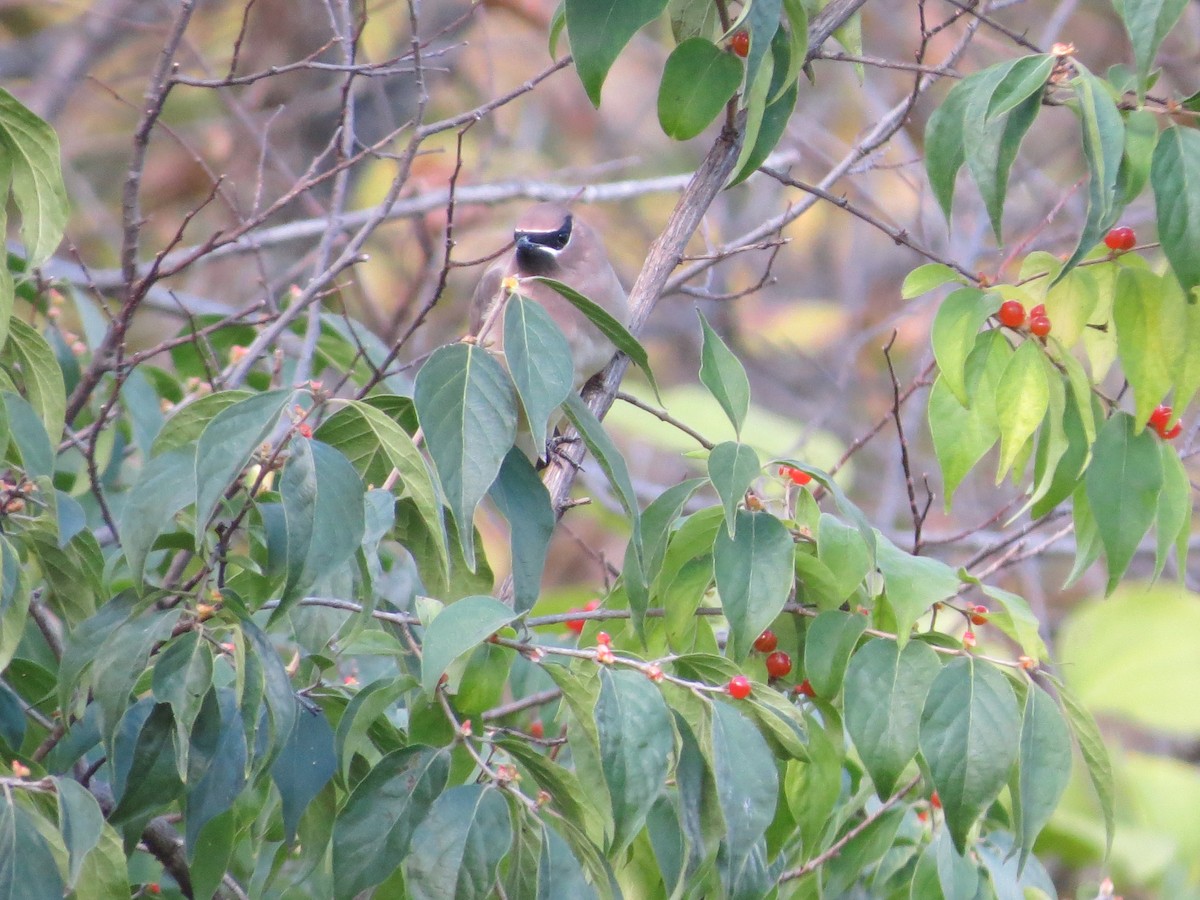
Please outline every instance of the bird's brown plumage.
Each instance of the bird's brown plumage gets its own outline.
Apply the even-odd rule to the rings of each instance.
[[[608,363],[617,348],[568,301],[542,283],[525,279],[539,275],[562,281],[593,301],[624,325],[627,320],[627,300],[626,293],[610,263],[601,239],[588,225],[564,207],[556,204],[543,203],[527,208],[518,219],[513,233],[518,245],[488,269],[477,286],[472,303],[470,325],[472,334],[478,334],[492,308],[501,298],[503,280],[511,275],[521,279],[521,293],[542,305],[566,336],[574,361],[576,390]],[[493,325],[484,343],[499,347],[501,343],[501,328]],[[559,249],[554,246],[565,236],[567,241]]]

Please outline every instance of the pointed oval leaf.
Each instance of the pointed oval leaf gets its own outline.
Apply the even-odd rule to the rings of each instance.
[[[883,576],[888,601],[895,615],[897,640],[902,645],[907,641],[913,624],[935,603],[955,595],[962,584],[955,571],[941,561],[926,557],[914,556],[901,550],[881,535],[878,548],[878,567]]]
[[[6,391],[3,395],[5,416],[7,420],[4,424],[4,435],[0,439],[4,445],[0,450],[6,449],[10,436],[20,453],[20,459],[26,473],[31,479],[40,476],[52,477],[55,463],[55,454],[41,419],[31,405],[20,395]]]
[[[925,166],[930,185],[948,223],[950,223],[956,176],[966,160],[964,145],[964,117],[971,95],[979,86],[979,72],[956,83],[931,115],[926,125],[925,136]]]
[[[822,612],[810,623],[805,635],[804,672],[817,696],[829,700],[835,699],[841,690],[849,659],[868,624],[867,616],[835,609]]]
[[[725,851],[736,861],[749,855],[774,818],[779,789],[775,759],[757,727],[730,703],[716,701],[712,708],[711,738],[712,742],[711,759],[717,793],[726,828],[724,839]]]
[[[1040,54],[1021,58],[1015,61],[1007,71],[988,99],[985,116],[985,121],[989,122],[1010,112],[1035,94],[1040,95],[1055,65],[1055,57],[1048,54]]]
[[[579,432],[588,450],[594,457],[606,475],[622,506],[634,525],[636,535],[639,516],[637,497],[625,460],[597,417],[578,394],[572,393],[567,399],[563,408],[570,422]]]
[[[1048,364],[1042,351],[1035,340],[1026,340],[1017,349],[1008,363],[997,387],[995,398],[997,424],[1000,434],[1001,450],[997,476],[997,484],[1008,473],[1046,416],[1050,401]]]
[[[659,16],[665,8],[667,0],[565,0],[566,25],[578,75],[592,104],[598,108],[600,101],[601,89],[611,67],[622,50],[636,32]]]
[[[1194,250],[1200,243],[1200,134],[1193,129],[1172,125],[1160,135],[1152,158],[1150,178],[1155,196],[1159,242],[1190,304],[1197,302],[1192,290],[1200,284],[1200,258]]]
[[[1020,727],[1020,715],[1012,688],[1005,677],[989,664],[970,658],[959,657],[946,664],[934,679],[922,717],[919,743],[942,804],[948,827],[960,854],[964,852],[967,835],[974,823],[1004,787],[1018,754]]]
[[[1056,679],[1051,678],[1062,702],[1064,712],[1085,763],[1089,776],[1097,795],[1105,822],[1106,838],[1106,855],[1110,851],[1115,831],[1115,779],[1113,767],[1104,738],[1092,715],[1072,691]]]
[[[747,445],[731,441],[720,444],[713,448],[708,459],[708,471],[709,477],[723,505],[728,533],[731,538],[735,535],[737,509],[750,486],[759,473],[761,468],[757,453]]]
[[[1069,781],[1072,763],[1072,747],[1068,726],[1056,702],[1037,683],[1028,686],[1021,728],[1020,748],[1017,783],[1019,826],[1017,830],[1021,851],[1020,866],[1024,866],[1035,840],[1052,815]]]
[[[551,415],[573,389],[574,368],[570,346],[561,330],[543,306],[516,293],[509,298],[504,311],[504,347],[505,359],[527,418],[536,447],[545,448]]]
[[[902,299],[913,299],[947,283],[954,282],[963,283],[963,277],[960,273],[946,265],[939,263],[927,263],[913,270],[905,277],[901,290]]]
[[[731,538],[725,530],[719,531],[714,546],[714,572],[723,610],[730,626],[728,653],[733,660],[742,661],[750,651],[753,642],[782,610],[792,586],[794,545],[791,535],[781,521],[766,511],[754,512],[742,509],[737,512],[735,537]]]
[[[1131,41],[1137,72],[1137,90],[1140,101],[1149,87],[1150,74],[1161,43],[1178,21],[1187,5],[1187,0],[1126,0],[1115,7],[1121,17]]]
[[[539,596],[548,547],[556,522],[549,494],[533,466],[520,450],[513,448],[506,457],[489,494],[511,527],[511,567],[514,589],[514,609],[519,613],[529,611]]]
[[[426,693],[432,694],[441,676],[455,659],[485,640],[499,629],[515,620],[519,615],[494,598],[483,596],[464,597],[441,610],[425,630],[421,663],[421,684]]]
[[[665,787],[674,747],[674,734],[670,713],[657,687],[644,676],[631,670],[602,668],[600,674],[600,693],[595,706],[595,721],[598,734],[601,766],[612,804],[614,831],[609,852],[610,857],[617,858],[642,828],[653,803]],[[637,723],[637,728],[630,728],[630,723]]]
[[[20,367],[24,397],[40,416],[47,435],[52,444],[59,440],[63,432],[66,404],[65,387],[61,368],[53,351],[40,333],[19,318],[13,317],[9,319],[9,338],[3,349],[3,356]]]
[[[21,232],[30,266],[39,266],[50,258],[61,240],[69,212],[67,194],[61,172],[59,141],[53,128],[19,102],[7,91],[0,89],[0,143],[3,147],[11,170],[11,189],[22,218]]]
[[[971,407],[972,399],[967,388],[966,365],[968,358],[975,347],[979,331],[986,319],[996,311],[998,304],[996,299],[975,288],[962,288],[950,294],[942,303],[935,317],[931,332],[932,347],[939,369],[949,388],[962,406]]]
[[[658,118],[664,133],[676,140],[687,140],[700,134],[722,111],[741,83],[743,73],[742,65],[735,56],[715,46],[711,41],[697,37],[678,44],[665,62],[658,97]]]
[[[941,669],[936,653],[924,642],[910,642],[901,648],[893,641],[878,639],[867,643],[851,658],[845,680],[845,719],[846,727],[881,799],[889,797],[894,790],[901,775],[917,753],[921,716],[930,687]]]
[[[0,898],[7,900],[59,900],[64,894],[62,879],[56,861],[39,827],[39,823],[49,832],[53,833],[53,824],[38,817],[15,802],[11,790],[0,791]]]
[[[750,388],[744,367],[720,337],[711,327],[703,315],[697,310],[702,328],[702,339],[700,380],[722,407],[735,429],[738,434],[749,410]]]
[[[271,776],[280,794],[285,835],[289,844],[294,842],[301,817],[310,804],[335,774],[337,767],[333,731],[322,709],[300,706],[293,729],[271,767]]]
[[[413,836],[444,789],[449,775],[449,752],[413,744],[390,753],[372,766],[366,777],[357,784],[339,813],[333,829],[333,867],[335,895],[340,900],[347,900],[380,883],[396,870],[407,855]]]
[[[292,442],[292,451],[280,477],[280,492],[285,518],[287,541],[287,580],[280,603],[271,618],[277,619],[319,579],[331,574],[351,557],[361,544],[365,528],[364,487],[355,469],[340,452],[320,441],[300,438]]]
[[[964,407],[949,387],[944,377],[939,375],[931,390],[928,403],[929,426],[936,456],[942,472],[946,512],[950,509],[955,492],[965,477],[994,445],[999,438],[999,431],[995,422],[993,405],[977,394],[970,408]]]
[[[1104,548],[1109,576],[1107,591],[1111,592],[1130,564],[1139,544],[1154,520],[1163,479],[1161,458],[1158,447],[1158,438],[1147,428],[1138,433],[1135,420],[1126,413],[1116,412],[1102,427],[1093,446],[1093,457],[1085,475],[1087,499]]]
[[[216,510],[222,496],[272,431],[291,395],[291,390],[277,390],[249,397],[223,409],[214,416],[201,433],[196,445],[195,466],[196,501],[196,547],[202,546],[204,533]]]
[[[1173,299],[1164,288],[1163,278],[1151,272],[1125,268],[1117,276],[1113,304],[1113,318],[1122,368],[1134,395],[1134,414],[1136,422],[1145,422],[1171,388],[1173,371],[1179,356],[1194,349],[1185,348],[1183,340],[1186,336],[1183,303],[1172,303]]]
[[[78,880],[86,856],[99,842],[104,828],[104,816],[95,798],[89,791],[72,778],[56,778],[55,783],[58,803],[59,825],[69,857],[67,887],[73,887]]]
[[[440,348],[431,355],[417,375],[414,388],[414,402],[424,435],[452,514],[457,525],[466,563],[472,572],[476,568],[473,519],[475,509],[497,475],[503,460],[515,439],[517,419],[515,390],[507,373],[487,352],[476,346],[461,343]]]
[[[484,785],[461,785],[450,789],[436,800],[425,821],[414,836],[405,866],[407,895],[415,900],[482,900],[492,896],[499,866],[509,850],[513,839],[509,807],[500,791]]]
[[[195,479],[196,467],[193,453],[180,449],[154,457],[144,465],[122,511],[120,527],[121,546],[124,551],[133,583],[138,590],[146,590],[145,573],[146,560],[156,539],[172,520],[177,512],[194,502],[196,496]]]

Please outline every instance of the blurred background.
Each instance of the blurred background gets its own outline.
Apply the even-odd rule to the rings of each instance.
[[[931,25],[956,15],[954,4],[871,2],[864,8],[858,60],[818,59],[770,165],[812,185],[845,168],[828,188],[873,222],[759,174],[717,198],[672,285],[642,333],[669,412],[714,441],[731,437],[722,413],[698,386],[700,308],[741,357],[751,378],[755,406],[745,434],[765,459],[790,456],[828,469],[883,420],[883,426],[841,469],[838,481],[901,547],[911,544],[911,517],[892,411],[894,386],[882,348],[888,343],[899,389],[916,388],[900,412],[920,501],[932,494],[926,550],[954,563],[1001,564],[991,579],[1029,599],[1064,675],[1102,721],[1117,769],[1119,833],[1109,864],[1103,863],[1103,829],[1089,787],[1079,782],[1041,841],[1064,895],[1092,896],[1101,875],[1110,871],[1124,896],[1200,897],[1200,605],[1172,570],[1151,588],[1153,548],[1133,564],[1131,583],[1106,601],[1098,570],[1062,592],[1075,548],[1062,518],[1012,543],[1028,519],[1008,523],[1027,484],[993,485],[986,462],[963,484],[947,514],[925,419],[930,323],[943,292],[904,302],[899,289],[907,272],[929,260],[882,230],[901,231],[932,255],[994,279],[1015,278],[1020,259],[1033,249],[1065,254],[1075,246],[1086,202],[1076,120],[1064,107],[1042,113],[1014,166],[1000,247],[972,185],[960,181],[951,230],[927,187],[921,143],[925,122],[950,85],[947,78],[921,97],[895,136],[871,154],[857,152],[865,135],[914,91],[921,9]],[[178,332],[192,316],[279,303],[318,263],[324,234],[343,242],[348,231],[329,225],[336,180],[315,178],[336,160],[339,125],[351,126],[358,150],[374,148],[348,170],[344,218],[357,226],[394,189],[397,205],[362,246],[367,259],[339,273],[325,307],[362,323],[388,345],[412,331],[397,360],[403,367],[465,332],[469,297],[488,257],[507,245],[516,213],[533,199],[578,197],[574,208],[601,233],[627,286],[714,134],[675,144],[656,123],[656,86],[671,43],[666,19],[640,33],[615,65],[596,111],[569,67],[547,75],[554,0],[427,0],[419,4],[374,0],[347,6],[315,0],[205,0],[182,35],[176,83],[149,142],[141,194],[139,262],[189,260],[157,287],[134,323],[130,343],[145,349]],[[166,0],[3,0],[0,5],[0,83],[58,129],[73,212],[67,241],[48,272],[98,300],[120,296],[124,185],[147,85],[180,6]],[[953,70],[962,75],[1025,52],[1014,35],[1044,50],[1057,41],[1074,43],[1077,58],[1097,73],[1130,59],[1127,39],[1110,5],[1096,0],[996,2]],[[561,610],[604,592],[606,559],[619,566],[624,544],[601,476],[581,486],[596,503],[571,515],[557,537],[541,610]],[[644,412],[618,401],[608,419],[646,499],[702,467],[694,441]],[[1200,8],[1193,4],[1163,47],[1162,95],[1188,96],[1200,88]],[[939,65],[965,35],[971,17],[961,16],[929,41],[924,64]],[[484,511],[479,524],[499,575],[506,547],[501,519]],[[1145,196],[1123,221],[1152,242],[1154,206]],[[1186,414],[1180,449],[1195,476],[1196,417]],[[454,187],[451,266],[446,270],[448,189]],[[803,214],[763,236],[748,238],[803,205]],[[651,402],[650,389],[632,374],[624,389]],[[763,496],[782,499],[782,484],[764,477]],[[349,64],[370,66],[348,80]]]

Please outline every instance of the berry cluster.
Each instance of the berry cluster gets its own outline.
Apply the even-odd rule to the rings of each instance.
[[[1146,425],[1153,429],[1163,440],[1174,440],[1182,431],[1182,423],[1178,422],[1172,427],[1168,429],[1173,413],[1172,407],[1168,405],[1160,405],[1153,411]]]
[[[1019,301],[1009,300],[1002,303],[996,316],[1002,325],[1014,329],[1018,329],[1025,325],[1027,317],[1025,308]],[[1045,306],[1039,303],[1028,312],[1028,329],[1035,337],[1044,338],[1051,332],[1051,322],[1046,313]]]

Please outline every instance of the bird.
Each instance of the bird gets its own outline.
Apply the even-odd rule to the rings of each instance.
[[[477,336],[497,304],[503,301],[505,278],[515,277],[521,281],[519,293],[543,306],[567,338],[574,364],[574,389],[578,391],[608,364],[616,351],[615,345],[571,303],[544,283],[527,280],[533,276],[543,276],[563,282],[601,307],[624,326],[628,320],[627,294],[609,259],[601,238],[588,224],[565,207],[554,203],[539,203],[528,208],[519,215],[514,228],[514,247],[484,273],[473,295],[470,322],[471,333]],[[491,326],[489,336],[494,347],[502,350],[501,327]]]

